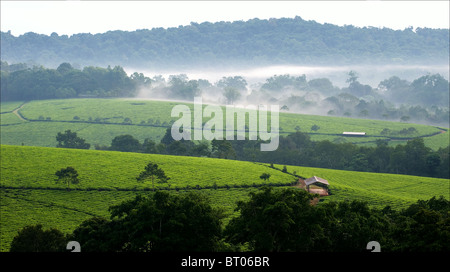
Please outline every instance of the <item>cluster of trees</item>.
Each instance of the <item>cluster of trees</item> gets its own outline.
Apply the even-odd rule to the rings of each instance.
[[[76,241],[80,244],[82,252],[231,252],[244,251],[269,252],[364,252],[369,241],[378,241],[382,252],[444,252],[450,250],[450,202],[442,197],[419,201],[400,211],[394,210],[389,206],[379,209],[370,208],[366,202],[356,200],[336,202],[327,202],[316,205],[310,205],[314,196],[303,190],[295,189],[278,189],[263,187],[260,191],[250,193],[249,201],[238,201],[237,206],[238,216],[232,219],[225,227],[222,221],[225,217],[222,209],[213,207],[210,200],[200,193],[193,191],[180,194],[158,191],[150,196],[139,196],[109,208],[111,218],[93,217],[82,222],[72,233],[65,235],[56,229],[43,230],[41,225],[27,226],[18,232],[11,243],[10,252],[29,251],[64,251],[68,241]]]
[[[308,21],[296,17],[264,20],[256,19],[245,21],[208,23],[193,23],[175,28],[159,28],[130,31],[110,31],[100,34],[81,33],[70,36],[54,34],[44,35],[31,32],[15,37],[9,32],[1,32],[1,59],[11,62],[26,62],[30,60],[49,66],[55,66],[64,61],[86,65],[100,65],[105,66],[111,63],[117,63],[123,66],[140,67],[160,67],[164,68],[209,66],[252,64],[256,65],[295,64],[333,65],[355,63],[361,64],[368,63],[390,64],[395,63],[445,64],[449,54],[449,29],[408,28],[403,30],[394,30],[386,28],[339,26]]]
[[[221,104],[232,104],[246,98],[248,83],[242,76],[231,76],[223,77],[215,82],[212,83],[205,79],[189,79],[186,74],[180,74],[176,75],[170,75],[167,82],[165,78],[160,75],[154,77],[150,79],[152,85],[148,88],[143,88],[139,95],[140,97],[151,98],[157,98],[193,101],[194,97],[198,96],[202,96]]]
[[[91,144],[87,143],[86,142],[84,138],[78,137],[76,132],[72,132],[71,130],[67,130],[63,133],[61,132],[57,133],[56,139],[58,143],[57,147],[62,148],[66,148],[85,149],[89,149]]]
[[[386,141],[378,140],[375,147],[360,146],[349,143],[332,142],[327,140],[319,141],[311,141],[309,135],[301,132],[297,132],[284,136],[280,136],[279,146],[277,150],[270,152],[263,152],[259,150],[259,144],[255,141],[230,141],[238,160],[254,161],[270,163],[346,170],[383,173],[389,173],[448,178],[450,177],[449,167],[450,163],[449,159],[450,153],[449,147],[441,148],[436,152],[425,146],[423,138],[417,138],[410,140],[404,145],[398,145],[394,147],[389,146]]]
[[[378,88],[381,93],[384,93],[388,100],[396,103],[417,104],[429,106],[448,106],[449,96],[449,82],[439,74],[429,74],[420,77],[411,82],[401,79],[397,76],[393,76],[388,79],[384,80],[379,83]]]
[[[88,97],[111,97],[134,96],[138,88],[151,82],[143,74],[135,73],[130,76],[127,75],[123,68],[119,66],[103,68],[90,66],[82,69],[82,70],[74,68],[70,63],[64,63],[60,64],[57,69],[53,69],[45,68],[41,66],[15,68],[9,72],[9,65],[2,61],[1,80],[1,95],[3,101],[32,100],[62,98],[70,98],[83,96]]]
[[[448,126],[450,121],[448,104],[449,100],[450,86],[448,80],[438,74],[427,74],[416,79],[411,82],[393,76],[380,82],[376,88],[360,83],[358,74],[354,71],[349,71],[347,80],[348,86],[341,88],[334,86],[330,80],[326,78],[307,80],[305,75],[297,77],[288,75],[274,76],[266,80],[258,92],[253,93],[251,98],[268,97],[270,101],[284,105],[282,110],[291,110],[303,112],[312,112],[316,114],[362,118],[366,118],[407,122],[411,121],[437,124]],[[317,112],[317,108],[326,110]]]
[[[159,143],[157,143],[149,138],[145,139],[143,143],[129,134],[116,136],[112,141],[110,146],[104,146],[96,145],[95,150],[106,150],[126,152],[133,152],[159,154],[180,155],[188,156],[211,157],[229,159],[236,159],[236,154],[230,141],[212,140],[211,142],[207,141],[198,141],[200,142],[189,141],[182,139],[178,141],[174,140],[171,135],[171,128],[168,128],[165,134]]]

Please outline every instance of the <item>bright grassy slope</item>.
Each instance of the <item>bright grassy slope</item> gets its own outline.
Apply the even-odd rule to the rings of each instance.
[[[93,146],[97,144],[102,145],[109,145],[114,137],[123,134],[130,134],[142,141],[147,137],[157,142],[161,139],[169,122],[177,120],[179,117],[171,117],[171,111],[174,106],[182,104],[188,106],[194,116],[193,103],[126,99],[66,99],[64,100],[51,100],[33,101],[24,105],[20,112],[25,117],[32,120],[37,120],[41,117],[50,117],[53,122],[23,122],[17,125],[2,127],[2,144],[20,145],[55,146],[55,136],[57,132],[61,132],[67,129],[72,129]],[[437,127],[423,125],[373,120],[338,117],[306,115],[280,112],[280,133],[285,134],[295,132],[297,128],[306,133],[320,133],[312,135],[312,140],[334,140],[359,143],[364,144],[368,141],[374,141],[378,139],[387,139],[379,133],[385,128],[396,131],[413,126],[419,132],[414,137],[431,135],[440,131]],[[425,138],[430,146],[435,149],[449,144],[449,139],[440,135]],[[367,133],[367,137],[360,138],[335,136],[345,131],[363,131]],[[16,122],[13,116],[4,116],[6,123],[20,123],[19,118]],[[112,124],[101,124],[85,123],[98,119]],[[126,118],[131,119],[132,125],[122,125]],[[149,122],[153,125],[158,122],[166,127],[148,126]],[[311,131],[312,125],[317,125],[321,128],[317,131]],[[203,123],[210,119],[204,118]],[[224,115],[226,109],[222,107]]]
[[[147,122],[150,117],[154,121],[159,120],[161,123],[179,119],[176,117],[171,117],[171,111],[174,106],[179,105],[187,105],[194,115],[193,103],[184,102],[173,102],[130,99],[67,99],[63,100],[51,100],[33,101],[27,104],[21,109],[21,113],[26,117],[30,119],[37,119],[41,116],[45,117],[50,117],[54,120],[63,121],[72,121],[75,116],[85,121],[90,117],[94,120],[97,118],[108,118],[108,122],[115,123],[121,123],[126,118],[130,118],[133,124],[139,124],[143,121]],[[413,126],[417,129],[420,135],[431,134],[440,131],[436,128],[431,126],[374,120],[324,116],[309,115],[280,112],[280,126],[284,132],[295,132],[295,127],[299,126],[301,132],[312,132],[311,127],[316,124],[320,127],[317,133],[334,134],[340,134],[344,131],[363,131],[372,136],[381,136],[380,132],[386,127],[392,130],[399,130]],[[225,114],[225,107],[222,107],[223,113]],[[204,118],[205,122],[210,118]]]
[[[6,125],[10,126],[11,125],[15,125],[24,123],[24,121],[18,118],[15,114],[11,112],[6,112],[8,113],[4,113],[0,114],[0,121],[1,125]]]
[[[69,166],[73,167],[78,171],[80,183],[71,187],[82,189],[136,189],[140,190],[153,188],[150,181],[142,183],[137,182],[136,178],[144,169],[147,163],[152,162],[157,163],[165,172],[170,179],[169,183],[154,183],[158,187],[166,187],[170,184],[171,188],[182,188],[189,186],[193,188],[198,185],[202,187],[217,185],[222,186],[247,185],[260,184],[264,182],[259,176],[265,171],[271,174],[270,182],[287,184],[293,181],[293,177],[276,170],[254,163],[221,159],[132,153],[107,151],[64,149],[55,148],[8,146],[2,145],[1,150],[2,154],[1,171],[1,185],[13,187],[40,188],[65,188],[63,184],[56,184],[56,171]]]
[[[10,112],[19,107],[19,106],[23,104],[23,102],[21,101],[10,101],[4,102],[2,101],[0,105],[0,112],[3,113]]]
[[[150,182],[142,184],[136,182],[135,178],[149,160],[157,163],[171,179],[171,189],[177,187],[194,189],[196,185],[209,186],[215,183],[219,186],[228,185],[233,186],[245,184],[249,185],[264,183],[259,177],[264,171],[271,174],[270,182],[279,184],[292,182],[294,177],[278,170],[272,169],[266,164],[217,159],[100,151],[1,145],[1,194],[0,251],[7,251],[10,242],[19,229],[29,224],[42,223],[45,228],[54,227],[69,233],[83,221],[93,216],[101,216],[108,217],[108,207],[133,197],[137,194],[149,194],[152,187]],[[388,204],[397,209],[403,208],[419,199],[426,199],[440,195],[449,198],[450,180],[411,176],[357,172],[293,166],[287,166],[288,172],[307,177],[315,175],[327,179],[330,183],[332,195],[324,198],[325,201],[355,199],[367,201],[371,206],[381,208]],[[232,216],[236,201],[248,199],[248,192],[257,189],[251,188],[233,188],[227,189],[202,189],[201,192],[209,196],[214,206],[224,208],[228,215]],[[65,186],[56,182],[55,171],[67,166],[73,166],[80,174],[80,184],[72,187],[82,190],[64,190]],[[274,165],[281,170],[283,165]],[[163,187],[167,184],[157,184]]]
[[[326,201],[350,199],[358,199],[367,202],[376,207],[382,207],[389,205],[394,208],[405,208],[419,199],[428,199],[434,196],[443,196],[448,199],[450,198],[450,179],[429,178],[416,176],[390,174],[348,171],[306,167],[292,166],[287,167],[288,172],[296,172],[305,177],[318,176],[329,181],[332,195],[325,198]]]
[[[95,215],[108,217],[108,207],[133,197],[137,194],[151,194],[152,182],[138,183],[136,177],[150,161],[157,163],[170,178],[171,189],[179,188],[181,193],[188,185],[190,189],[215,185],[220,186],[230,185],[230,189],[200,190],[209,196],[214,206],[224,208],[228,215],[233,215],[236,201],[246,199],[248,194],[253,188],[234,188],[232,186],[260,184],[265,182],[258,177],[264,172],[272,174],[269,182],[284,184],[294,181],[293,177],[279,171],[255,163],[206,158],[183,157],[102,151],[62,149],[55,148],[10,146],[1,145],[1,208],[2,220],[0,224],[1,236],[0,251],[7,251],[10,242],[19,229],[28,224],[42,223],[46,228],[55,227],[65,232],[70,232],[83,221]],[[82,189],[67,191],[64,184],[57,183],[55,173],[58,169],[72,165],[78,172],[80,181],[79,185],[71,185],[72,189]],[[167,187],[168,184],[156,184],[157,187]]]
[[[55,147],[57,144],[56,137],[57,133],[69,130],[76,132],[79,137],[81,137],[91,144],[91,149],[94,149],[95,144],[110,146],[113,138],[120,135],[131,134],[142,143],[146,138],[150,138],[158,143],[166,132],[166,128],[160,127],[129,126],[125,125],[114,125],[98,124],[78,123],[56,122],[22,122],[13,115],[13,113],[8,113],[8,121],[17,123],[13,125],[1,126],[1,140],[2,144],[11,145],[21,145],[51,147]],[[3,117],[5,114],[1,114]]]
[[[426,146],[430,147],[431,149],[436,150],[440,148],[444,148],[448,146],[450,142],[450,135],[449,131],[446,131],[446,132],[436,135],[429,137],[424,138],[424,142]]]

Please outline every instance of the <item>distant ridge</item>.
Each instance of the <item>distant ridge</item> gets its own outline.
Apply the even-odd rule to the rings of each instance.
[[[449,52],[449,30],[421,28],[416,29],[394,30],[386,28],[343,26],[306,21],[299,17],[263,20],[255,19],[244,21],[209,23],[193,23],[175,28],[159,28],[130,31],[110,31],[100,34],[77,34],[70,36],[54,33],[49,36],[30,32],[17,37],[8,32],[1,32],[1,59],[10,63],[34,63],[50,67],[55,67],[65,61],[83,66],[92,65],[117,65],[147,68],[165,68],[237,66],[251,66],[285,64],[304,65],[384,64],[448,64]]]

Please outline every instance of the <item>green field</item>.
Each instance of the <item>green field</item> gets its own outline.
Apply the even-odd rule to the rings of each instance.
[[[178,104],[187,105],[194,114],[193,104],[173,102],[129,99],[68,99],[24,102],[2,102],[0,114],[1,144],[1,198],[0,251],[7,251],[10,243],[17,231],[26,225],[40,223],[47,227],[55,227],[68,234],[83,221],[93,216],[109,216],[108,207],[132,198],[137,194],[152,194],[154,189],[169,190],[177,194],[196,189],[209,196],[214,206],[224,208],[227,215],[224,224],[235,214],[236,201],[248,199],[248,193],[263,185],[276,186],[289,186],[297,180],[292,174],[308,177],[315,175],[327,179],[330,183],[331,196],[323,197],[324,201],[351,199],[366,200],[371,206],[381,208],[388,204],[397,209],[404,208],[418,200],[441,195],[449,197],[450,180],[401,175],[368,173],[293,166],[287,166],[288,173],[281,172],[283,165],[275,165],[275,170],[267,164],[219,159],[105,151],[64,149],[56,148],[56,133],[70,129],[91,144],[91,150],[96,144],[109,146],[113,138],[119,135],[130,134],[142,142],[147,138],[159,142],[176,117],[171,118],[171,109]],[[389,140],[389,145],[405,144],[408,139],[399,137],[395,132],[413,127],[418,131],[410,137],[424,137],[425,144],[435,150],[449,145],[448,129],[440,129],[432,126],[404,123],[335,117],[306,115],[280,112],[280,134],[285,135],[299,130],[310,135],[313,141],[326,140],[372,146],[377,139]],[[170,178],[168,183],[137,182],[136,178],[150,160],[158,164]],[[56,181],[55,171],[71,165],[78,171],[80,182],[68,191],[65,185]],[[342,131],[363,131],[367,133],[367,137],[342,137]],[[264,181],[258,177],[265,172],[272,174],[269,181]],[[385,135],[380,133],[386,127],[395,133]],[[313,125],[321,127],[316,131],[310,130]],[[210,120],[204,117],[203,122]]]
[[[64,149],[33,147],[2,146],[1,185],[5,186],[31,188],[55,188],[64,189],[65,184],[55,184],[55,172],[60,169],[69,166],[76,168],[79,173],[80,184],[74,186],[75,189],[132,190],[149,190],[153,188],[151,182],[142,183],[136,182],[136,178],[144,169],[148,162],[152,161],[157,162],[170,178],[169,183],[156,184],[157,187],[183,188],[189,186],[193,188],[197,186],[206,187],[215,186],[226,186],[261,184],[263,182],[259,177],[264,170],[271,174],[270,182],[287,184],[293,181],[293,177],[276,170],[264,167],[256,163],[220,159],[149,154],[129,153],[106,151],[87,150],[83,151],[72,149]]]
[[[3,101],[1,102],[0,113],[4,113],[11,112],[22,105],[24,103],[21,101],[13,101],[3,102]]]
[[[415,176],[362,172],[315,168],[294,166],[287,166],[288,173],[295,171],[305,177],[318,176],[327,180],[330,182],[330,188],[332,195],[325,197],[327,201],[334,200],[338,201],[346,199],[357,199],[369,202],[372,206],[381,207],[389,205],[395,208],[405,208],[418,199],[428,199],[434,196],[444,195],[448,200],[450,196],[450,180],[446,179],[427,178]]]
[[[292,166],[287,166],[288,173],[282,173],[282,165],[276,165],[274,170],[266,164],[219,159],[103,151],[1,145],[1,202],[0,211],[2,220],[0,227],[1,238],[0,251],[7,251],[10,242],[19,229],[29,224],[41,223],[46,227],[55,227],[65,232],[70,232],[83,221],[93,216],[109,216],[108,207],[133,197],[137,194],[152,194],[152,182],[138,183],[135,178],[144,168],[147,163],[151,161],[158,164],[170,178],[169,183],[155,184],[158,189],[169,189],[173,192],[181,193],[190,190],[197,190],[209,196],[214,206],[224,208],[228,216],[233,216],[236,201],[247,199],[248,193],[259,185],[286,186],[296,180],[290,173],[294,172],[306,178],[315,175],[327,179],[330,183],[331,196],[322,198],[326,201],[350,199],[359,199],[367,201],[371,206],[380,208],[390,204],[395,209],[400,209],[419,200],[441,195],[449,199],[449,180],[413,176],[356,172]],[[55,171],[68,166],[72,166],[79,172],[80,184],[70,186],[70,191],[66,190],[66,186],[56,181]],[[265,182],[258,177],[264,172],[271,173],[270,180]]]
[[[18,113],[28,121],[22,120],[11,111],[21,105],[21,102],[14,102],[2,103],[1,126],[2,144],[15,145],[42,146],[52,147],[56,145],[55,135],[69,128],[90,143],[92,148],[96,145],[110,145],[112,139],[116,136],[129,133],[142,142],[146,137],[158,142],[163,137],[165,130],[178,117],[171,117],[171,110],[176,105],[182,104],[188,106],[194,115],[193,104],[188,103],[129,99],[66,99],[62,100],[50,100],[32,101],[24,104]],[[285,135],[295,132],[297,128],[302,132],[311,134],[312,140],[328,140],[336,142],[348,142],[365,145],[372,145],[377,139],[392,140],[390,144],[404,143],[408,138],[419,137],[424,137],[428,146],[434,149],[447,146],[450,142],[448,132],[440,134],[441,129],[431,126],[396,122],[338,117],[306,115],[280,112],[280,134]],[[344,137],[340,134],[345,131],[367,132],[367,137]],[[401,137],[393,132],[414,127],[418,133]],[[382,136],[381,131],[386,128],[390,129],[393,133]],[[311,130],[312,125],[318,125],[320,129],[316,131]],[[210,118],[203,118],[204,123]],[[226,108],[222,107],[224,114]]]

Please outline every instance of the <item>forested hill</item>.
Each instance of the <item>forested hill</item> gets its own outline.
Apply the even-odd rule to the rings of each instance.
[[[394,30],[386,28],[360,28],[352,26],[338,26],[330,24],[320,24],[314,21],[306,21],[299,17],[291,19],[286,18],[265,20],[255,19],[245,21],[209,23],[193,23],[175,28],[159,28],[130,31],[111,31],[95,35],[87,33],[68,36],[55,33],[49,36],[30,32],[17,37],[8,32],[1,32],[1,59],[10,63],[28,63],[32,62],[55,68],[62,62],[76,63],[83,66],[92,65],[116,65],[151,68],[161,68],[232,65],[269,65],[280,64],[313,65],[372,64],[448,64],[449,50],[449,29],[408,28],[404,30]]]

